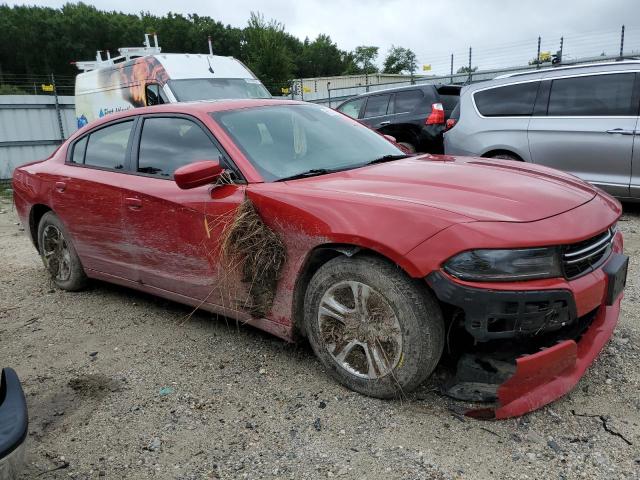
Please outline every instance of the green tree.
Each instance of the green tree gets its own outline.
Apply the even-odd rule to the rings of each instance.
[[[302,54],[297,63],[297,75],[301,78],[334,75],[341,72],[343,68],[343,62],[342,58],[344,54],[331,39],[328,35],[321,34],[311,43],[308,38],[302,43]]]
[[[379,47],[371,46],[358,46],[354,51],[353,59],[355,64],[357,65],[362,73],[368,74],[377,73],[378,69],[374,62],[378,55]]]
[[[263,14],[252,12],[248,24],[244,31],[244,38],[243,53],[249,67],[273,93],[278,93],[293,75],[294,65],[288,44],[289,40],[284,30],[284,25],[275,20],[265,21]]]
[[[396,47],[392,45],[384,61],[383,73],[398,74],[403,72],[413,74],[417,69],[417,59],[415,54],[411,49],[400,47]]]
[[[472,73],[478,70],[478,66],[470,68],[467,66],[463,66],[459,68],[456,73],[460,74],[463,73]]]
[[[252,14],[245,29],[232,27],[205,15],[170,13],[161,17],[144,11],[136,15],[98,9],[91,5],[80,2],[66,4],[60,8],[25,6],[10,6],[0,3],[0,84],[21,86],[27,91],[33,91],[33,85],[25,80],[27,76],[55,74],[59,86],[65,83],[72,92],[75,74],[79,73],[72,61],[95,59],[96,50],[109,50],[112,56],[117,56],[117,48],[142,45],[144,33],[157,33],[163,52],[192,53],[208,53],[207,36],[211,35],[214,54],[238,58],[247,64],[274,93],[294,77],[339,75],[346,71],[362,74],[364,66],[371,72],[376,70],[373,61],[378,52],[374,46],[373,57],[363,56],[356,57],[356,52],[344,52],[326,35],[319,35],[315,40],[303,42],[286,32],[283,25],[274,20],[266,21],[261,14]],[[24,85],[18,85],[17,77],[23,79]]]

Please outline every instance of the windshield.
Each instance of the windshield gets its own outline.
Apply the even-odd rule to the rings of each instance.
[[[203,78],[197,79],[170,80],[168,83],[178,102],[182,102],[202,100],[250,98],[271,98],[270,94],[264,86],[256,79],[240,79]]]
[[[310,104],[304,105],[283,105],[260,107],[231,111],[223,111],[212,114],[214,118],[227,132],[266,181],[275,181],[312,171],[323,173],[360,167],[384,157],[406,156],[400,149],[379,134],[333,110],[326,107]]]

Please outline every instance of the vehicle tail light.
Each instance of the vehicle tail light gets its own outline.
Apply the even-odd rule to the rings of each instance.
[[[446,120],[446,126],[445,130],[449,130],[455,126],[457,122],[456,123],[456,119],[450,118]]]
[[[430,114],[426,120],[426,125],[445,124],[445,114],[443,106],[441,103],[432,103],[432,110]]]

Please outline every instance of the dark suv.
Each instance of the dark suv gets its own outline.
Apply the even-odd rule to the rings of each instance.
[[[443,135],[446,121],[459,100],[460,86],[423,84],[382,90],[359,95],[339,105],[337,110],[377,130],[381,133],[395,137],[396,141],[411,151],[435,153],[443,153]]]

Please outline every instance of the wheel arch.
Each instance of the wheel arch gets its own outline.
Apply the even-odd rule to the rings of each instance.
[[[402,265],[390,257],[370,248],[360,246],[355,244],[341,243],[328,243],[319,245],[309,252],[300,269],[294,287],[292,311],[292,326],[295,336],[299,336],[306,337],[306,333],[302,327],[304,315],[304,301],[308,286],[314,274],[325,264],[336,257],[343,256],[351,257],[363,255],[367,255],[377,257],[397,266],[401,270],[410,278],[417,278],[410,273],[411,265]]]
[[[48,212],[53,210],[49,206],[42,204],[37,203],[32,206],[29,213],[29,232],[33,243],[37,250],[39,249],[38,240],[38,228],[41,218]]]
[[[515,151],[507,149],[508,148],[500,148],[496,149],[493,149],[488,151],[481,155],[485,158],[490,158],[496,156],[494,155],[504,154],[512,156],[517,160],[520,161],[524,161],[522,156],[515,152]]]

